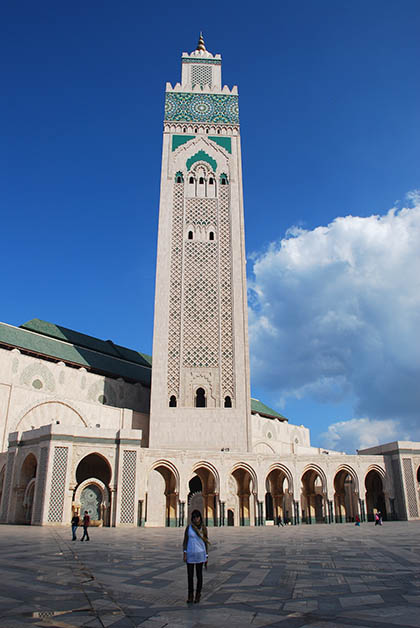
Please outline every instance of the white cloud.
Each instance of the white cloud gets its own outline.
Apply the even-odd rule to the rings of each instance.
[[[420,411],[420,195],[417,190],[408,195],[410,208],[392,209],[385,215],[337,217],[331,224],[310,231],[295,227],[279,243],[274,243],[262,254],[254,255],[250,305],[250,335],[253,380],[256,384],[284,399],[309,397],[325,404],[355,398],[355,415],[378,420],[398,420],[402,429],[407,428],[413,438],[420,438],[417,423]]]
[[[340,451],[346,451],[354,454],[356,450],[370,447],[387,442],[391,442],[398,439],[404,440],[409,437],[401,432],[401,427],[398,421],[392,420],[371,420],[366,418],[337,422],[332,424],[328,427],[328,431],[320,435],[324,447]]]

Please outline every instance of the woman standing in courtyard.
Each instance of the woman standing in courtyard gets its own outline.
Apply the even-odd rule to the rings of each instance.
[[[209,543],[207,533],[207,529],[202,520],[201,514],[198,510],[194,510],[191,515],[191,524],[187,526],[184,537],[183,548],[183,560],[187,563],[188,585],[188,596],[187,603],[198,602],[200,601],[202,586],[202,580],[203,564],[207,569],[208,553],[208,547]],[[196,570],[197,584],[195,599],[194,598],[194,566]]]

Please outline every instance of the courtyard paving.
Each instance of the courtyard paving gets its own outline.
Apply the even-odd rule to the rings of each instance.
[[[182,561],[182,529],[91,529],[91,542],[72,542],[70,528],[0,526],[0,628],[14,628],[22,626],[113,628],[213,627],[222,628],[277,626],[294,628],[310,626],[314,628],[375,627],[420,627],[420,522],[393,522],[379,527],[365,523],[359,528],[351,524],[278,527],[210,529],[211,548],[208,571],[204,573],[204,589],[200,604],[186,605],[186,569]]]

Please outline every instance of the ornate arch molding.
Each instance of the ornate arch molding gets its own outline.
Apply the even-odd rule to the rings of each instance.
[[[171,162],[171,167],[168,171],[169,178],[173,179],[176,172],[181,171],[185,176],[187,171],[189,170],[188,163],[194,163],[198,161],[205,162],[211,165],[209,159],[216,164],[214,171],[220,172],[224,171],[228,172],[229,168],[229,155],[223,147],[207,139],[205,135],[198,135],[195,139],[183,144],[177,148],[174,154],[174,158]],[[206,154],[207,158],[199,160],[195,158],[200,153]]]
[[[257,477],[256,473],[252,467],[246,463],[242,462],[238,462],[232,467],[229,475],[231,475],[237,470],[241,469],[246,471],[250,474],[253,486],[252,488],[253,488],[252,492],[256,494],[258,494],[258,486]]]
[[[75,457],[76,462],[74,468],[74,481],[76,482],[77,469],[82,461],[86,458],[90,456],[97,456],[103,460],[107,465],[110,474],[109,485],[111,485],[113,479],[114,473],[113,466],[107,457],[102,453],[96,450],[94,444],[91,451],[87,450],[88,451],[83,451],[78,459]]]
[[[334,487],[334,482],[337,475],[339,472],[344,471],[349,475],[350,475],[352,479],[354,482],[354,491],[358,493],[359,493],[359,479],[357,474],[355,470],[350,466],[345,464],[340,464],[334,472],[333,475],[333,489]]]
[[[215,482],[215,488],[217,493],[220,493],[220,476],[218,471],[214,465],[208,462],[204,461],[199,461],[193,465],[192,473],[196,473],[197,469],[203,468],[209,471],[213,475]]]
[[[108,508],[110,504],[109,493],[109,489],[100,479],[93,477],[85,480],[78,485],[74,493],[73,501],[80,505],[81,500],[80,500],[82,492],[87,486],[94,485],[99,488],[102,494],[102,501],[101,506]]]
[[[376,471],[380,476],[382,480],[386,480],[386,473],[384,469],[380,466],[376,464],[371,464],[369,466],[365,472],[364,476],[364,480],[366,480],[366,477],[370,471]]]
[[[327,494],[328,490],[327,478],[324,470],[319,466],[315,464],[311,463],[307,465],[306,465],[303,470],[300,477],[302,482],[302,479],[306,472],[311,471],[315,471],[319,476],[321,480],[322,484],[322,489],[324,494]]]
[[[283,472],[288,482],[288,489],[289,493],[294,494],[294,490],[293,477],[291,471],[284,465],[280,463],[273,463],[269,468],[267,471],[265,479],[266,480],[271,472],[275,470],[279,470],[279,471]]]
[[[267,451],[263,452],[259,451],[256,451],[256,448],[260,445],[262,445],[267,448],[270,452],[271,453],[275,454],[276,453],[274,449],[267,443],[264,441],[259,441],[253,445],[253,452],[259,455],[265,455],[263,454],[268,452]]]
[[[44,402],[32,405],[28,408],[20,419],[17,423],[14,431],[22,431],[21,425],[28,416],[29,414],[33,412],[40,415],[42,418],[45,413],[45,418],[50,420],[52,416],[51,409],[54,406],[61,406],[69,410],[78,417],[78,419],[83,426],[87,428],[87,423],[79,412],[75,408],[68,404],[64,402],[56,400],[49,400]],[[48,422],[43,424],[43,425],[50,424],[49,420]],[[42,427],[42,425],[36,426],[38,427]]]
[[[180,480],[179,472],[175,464],[170,461],[165,459],[161,459],[154,462],[149,468],[147,474],[147,478],[151,471],[157,470],[158,467],[164,467],[171,471],[175,478],[175,491],[179,494]]]

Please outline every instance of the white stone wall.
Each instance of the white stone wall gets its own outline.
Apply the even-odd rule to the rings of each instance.
[[[8,444],[8,433],[35,429],[47,424],[60,422],[64,425],[82,426],[89,429],[94,429],[98,426],[103,429],[117,430],[123,428],[139,427],[145,430],[145,438],[148,439],[148,418],[150,398],[150,390],[140,384],[130,384],[121,379],[114,379],[88,372],[83,368],[75,368],[22,354],[17,348],[11,351],[0,349],[0,428],[1,450],[6,451]]]

